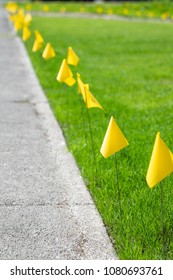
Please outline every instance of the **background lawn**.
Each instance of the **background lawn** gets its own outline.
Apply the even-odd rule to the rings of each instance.
[[[64,13],[68,12],[89,13],[100,14],[119,15],[127,17],[158,18],[164,20],[169,19],[173,20],[173,2],[170,0],[152,0],[154,1],[127,2],[129,1],[123,2],[109,2],[99,3],[89,2],[61,1],[54,2],[48,1],[41,2],[37,1],[34,1],[29,4],[27,3],[23,3],[19,2],[20,7],[26,8],[27,10],[49,12],[59,12]]]
[[[147,186],[145,178],[153,146],[157,132],[160,131],[163,139],[169,148],[173,150],[173,134],[172,125],[173,103],[173,24],[120,22],[103,20],[62,18],[34,17],[31,26],[32,30],[38,29],[45,39],[45,43],[51,42],[56,51],[56,58],[45,62],[41,57],[41,51],[35,54],[31,51],[34,40],[34,35],[25,43],[41,84],[48,98],[55,115],[60,123],[70,150],[74,155],[89,189],[110,235],[117,253],[120,259],[173,259],[173,175],[170,176],[163,181],[164,193],[164,203],[165,225],[164,229],[165,247],[165,257],[162,250],[162,239],[160,197],[160,187],[156,186],[152,190]],[[67,46],[72,46],[80,58],[80,63],[78,67],[71,67],[74,73],[79,72],[83,81],[90,84],[90,90],[105,109],[106,113],[98,109],[89,109],[97,162],[97,168],[96,183],[93,182],[93,161],[89,130],[87,119],[87,112],[83,104],[86,129],[86,140],[85,142],[81,108],[81,98],[77,91],[77,84],[70,88],[63,84],[59,84],[56,79],[62,60],[67,54]],[[120,213],[115,168],[114,156],[105,160],[99,152],[111,115],[115,117],[116,121],[131,145],[117,153],[119,183],[121,194],[122,217]]]

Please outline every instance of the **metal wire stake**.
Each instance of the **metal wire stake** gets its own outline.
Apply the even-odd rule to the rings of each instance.
[[[163,199],[163,185],[161,181],[160,184],[160,200],[161,212],[161,216],[162,232],[162,247],[163,255],[163,259],[165,259],[165,243],[164,238],[165,240],[164,227],[164,214]]]
[[[115,189],[117,185],[118,192],[118,196],[119,208],[120,214],[121,226],[122,224],[122,212],[121,201],[121,197],[119,184],[118,169],[118,164],[116,154],[114,155],[115,167],[115,171],[116,175],[115,182]]]
[[[66,92],[66,126],[68,129],[69,125],[69,101],[68,92]]]
[[[97,168],[96,159],[94,145],[92,130],[91,125],[90,117],[89,113],[89,109],[87,109],[87,113],[88,119],[89,129],[91,141],[92,148],[93,162],[93,171],[94,169],[93,176],[94,181],[95,183],[95,178],[94,178],[97,173]]]
[[[86,125],[84,115],[84,110],[83,101],[81,97],[81,109],[82,119],[83,125],[84,135],[85,145],[87,145],[86,129]]]

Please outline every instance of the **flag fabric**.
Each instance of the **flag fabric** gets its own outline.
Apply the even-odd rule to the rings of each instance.
[[[77,66],[79,62],[79,58],[72,48],[73,47],[69,47],[68,50],[67,59],[67,63],[71,65]]]
[[[18,16],[16,16],[14,20],[14,27],[16,31],[20,31],[18,30],[22,29],[23,24],[21,20],[20,20]]]
[[[111,117],[106,133],[101,147],[100,151],[104,158],[107,158],[115,153],[129,145],[128,141],[127,140],[118,126],[113,117]]]
[[[23,8],[22,8],[18,10],[17,17],[18,21],[20,21],[22,25],[23,25],[25,14],[25,12]]]
[[[31,32],[28,27],[23,26],[25,27],[23,27],[23,32],[22,39],[23,41],[27,41],[30,37],[31,36]]]
[[[159,131],[156,136],[156,137],[152,153],[148,169],[146,177],[146,180],[149,187],[152,188],[158,183],[161,181],[171,173],[173,172],[173,155],[172,153],[161,138],[160,133]]]
[[[14,2],[8,2],[5,7],[8,12],[12,13],[16,13],[18,9],[18,4]]]
[[[35,40],[32,48],[32,52],[36,52],[42,48],[43,44],[43,43],[38,42],[40,41]]]
[[[92,94],[89,89],[89,85],[88,84],[84,84],[84,92],[85,92],[83,96],[83,93],[82,93],[84,100],[86,104],[86,106],[88,109],[91,108],[99,108],[103,110],[104,111],[103,107],[100,104]]]
[[[42,36],[39,31],[35,30],[34,32],[35,38],[39,43],[43,43],[44,41]]]
[[[12,14],[10,14],[9,19],[10,21],[14,23],[15,19],[16,19],[16,15]]]
[[[76,81],[73,77],[73,74],[67,63],[66,59],[63,59],[62,64],[61,63],[60,69],[57,76],[57,81],[66,83],[69,86],[73,86]]]
[[[30,13],[27,13],[24,17],[23,22],[24,26],[28,26],[31,22],[32,21],[32,17]]]
[[[78,93],[82,94],[82,95],[85,101],[85,96],[84,83],[81,79],[80,75],[81,74],[77,73],[77,77],[78,89]]]
[[[48,5],[44,5],[43,7],[43,11],[46,12],[50,11],[49,10],[49,6]]]
[[[29,11],[31,11],[32,7],[31,4],[27,4],[26,6],[26,10]]]
[[[25,11],[24,8],[20,8],[18,11],[18,15],[24,18]]]
[[[42,57],[46,60],[48,60],[56,56],[54,49],[50,43],[47,43],[47,44],[43,52]]]
[[[14,23],[14,27],[16,31],[20,31],[18,30],[22,29],[24,20],[24,9],[19,9],[17,14],[15,16]]]

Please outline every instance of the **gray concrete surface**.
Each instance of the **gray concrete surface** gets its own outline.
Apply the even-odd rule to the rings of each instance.
[[[35,75],[23,44],[13,30],[8,21],[6,12],[0,6],[0,124],[0,259],[116,259],[116,255],[101,219],[83,182],[75,162],[67,148],[61,131],[51,111],[46,99]]]

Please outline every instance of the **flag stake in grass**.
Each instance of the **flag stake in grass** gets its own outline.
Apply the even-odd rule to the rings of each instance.
[[[95,185],[95,179],[97,175],[97,165],[95,151],[93,138],[93,134],[92,131],[90,118],[89,109],[87,109],[87,113],[89,128],[90,137],[91,141],[92,152],[93,160],[93,181]]]
[[[101,147],[100,151],[104,158],[108,158],[109,156],[114,155],[115,165],[115,171],[116,177],[115,186],[115,190],[117,185],[118,193],[118,199],[120,215],[121,225],[122,227],[122,215],[121,200],[119,184],[118,175],[118,165],[116,156],[116,152],[117,152],[122,149],[128,145],[128,141],[127,140],[118,126],[115,121],[113,117],[111,117],[105,136]]]
[[[149,187],[152,188],[157,184],[160,183],[160,195],[161,215],[161,220],[162,226],[161,224],[162,230],[162,253],[164,259],[165,257],[165,249],[164,222],[164,218],[163,197],[163,191],[162,180],[168,176],[169,174],[173,172],[173,157],[172,153],[166,145],[164,141],[162,139],[159,131],[156,136],[156,137],[151,157],[149,165],[147,172],[146,180]]]
[[[69,99],[68,92],[64,93],[66,94],[66,127],[68,130],[69,124]],[[65,90],[65,85],[64,88]]]
[[[63,83],[64,83],[70,87],[71,87],[75,84],[76,80],[73,78],[73,74],[67,63],[66,59],[63,59],[63,60],[60,67],[59,71],[57,75],[57,78],[56,78],[58,82]],[[68,119],[69,109],[69,105],[68,94],[66,94],[66,112],[67,116],[66,114],[67,120],[67,128],[68,126]]]
[[[82,122],[83,126],[84,136],[85,145],[87,145],[86,129],[86,125],[85,121],[84,110],[83,102],[82,98],[80,98],[81,100],[80,104],[81,102],[81,108]]]
[[[83,101],[86,102],[85,101],[85,95],[84,84],[80,77],[80,75],[81,74],[77,73],[77,77],[78,89],[78,93],[82,95],[80,96],[82,96],[81,101],[81,108],[82,122],[83,126],[84,134],[85,145],[87,145],[86,130],[86,125],[84,116],[84,112]],[[83,99],[82,101],[82,99],[83,97]]]
[[[162,232],[162,255],[164,260],[166,258],[165,249],[165,241],[164,226],[164,212],[163,197],[163,185],[161,181],[160,184],[160,202],[161,212],[161,216]]]
[[[102,188],[102,195],[92,186],[90,187],[95,201],[99,202],[97,206],[106,224],[112,239],[126,245],[125,251],[117,244],[117,252],[120,259],[157,259],[161,252],[161,246],[158,242],[158,231],[161,231],[160,200],[160,187],[159,190],[159,206],[151,204],[151,197],[146,189],[146,184],[143,178],[143,169],[148,167],[145,159],[149,147],[144,150],[144,144],[149,145],[152,133],[159,127],[167,135],[167,139],[171,139],[170,121],[172,114],[172,93],[173,89],[172,78],[172,66],[170,58],[171,48],[173,41],[171,24],[155,24],[147,22],[136,23],[130,22],[105,21],[88,19],[52,18],[34,16],[32,24],[33,30],[38,29],[56,46],[60,46],[59,38],[61,38],[61,47],[67,48],[69,43],[76,48],[80,48],[81,58],[85,53],[84,63],[80,64],[80,70],[88,79],[93,81],[94,88],[99,89],[98,98],[102,98],[109,112],[116,112],[120,124],[125,124],[125,131],[132,143],[130,150],[124,153],[122,158],[117,155],[119,174],[119,181],[123,214],[127,216],[123,220],[123,225],[127,232],[126,237],[116,230],[116,220],[115,209],[112,209],[113,189],[111,189],[112,181],[110,180],[111,169],[114,173],[114,160],[111,167],[111,160],[103,160],[99,166],[96,152],[98,172],[101,180],[106,183]],[[45,68],[37,69],[41,58],[31,52],[32,41],[28,40],[26,44],[32,61],[46,94],[53,106],[54,112],[58,120],[63,124],[65,120],[66,99],[63,94],[58,96],[54,94],[55,84],[49,76],[55,76],[54,69],[49,67],[50,63],[44,63]],[[92,163],[89,167],[86,158],[90,156],[91,151],[82,146],[80,152],[73,143],[79,143],[78,133],[73,134],[70,129],[64,132],[69,147],[72,151],[78,164],[82,167],[83,172],[88,184],[92,174]],[[173,239],[171,221],[171,206],[173,202],[172,188],[173,176],[171,176],[169,185],[164,187],[164,211],[166,227],[165,237],[172,243]],[[104,136],[105,118],[96,118],[90,113],[95,149],[100,143],[100,139]],[[70,119],[71,127],[81,126],[81,107],[75,106],[76,96],[71,94],[69,101],[72,105],[69,112],[76,117]],[[172,251],[166,240],[166,259],[173,259]],[[152,233],[147,234],[147,228],[150,221]],[[152,194],[153,198],[157,197],[158,193],[155,190]],[[158,221],[152,217],[159,217],[159,228],[157,231]],[[95,130],[100,126],[97,136],[95,138]],[[61,92],[61,85],[57,84],[57,90]],[[134,226],[133,240],[130,233]],[[88,123],[86,114],[85,121],[89,132]],[[104,66],[100,72],[100,63]],[[134,225],[133,218],[138,219]],[[87,145],[90,138],[88,132]],[[142,210],[143,221],[140,219]],[[166,200],[169,192],[169,202]],[[121,188],[124,180],[123,192]],[[88,25],[93,27],[88,29]],[[129,195],[124,195],[127,191]]]
[[[119,184],[119,178],[118,169],[118,165],[117,156],[115,152],[114,156],[115,166],[115,172],[116,176],[115,181],[115,190],[117,186],[118,194],[118,200],[119,206],[120,218],[121,226],[122,224],[122,213],[121,200],[121,196]]]
[[[93,162],[94,168],[93,167],[94,173],[94,178],[93,180],[95,185],[95,180],[97,176],[97,165],[95,152],[94,145],[93,136],[91,126],[90,116],[88,110],[91,108],[99,108],[103,110],[104,111],[103,107],[100,104],[92,94],[89,89],[89,85],[88,84],[84,84],[84,88],[83,97],[86,104],[87,110],[88,119],[90,135],[92,147],[93,158]]]

